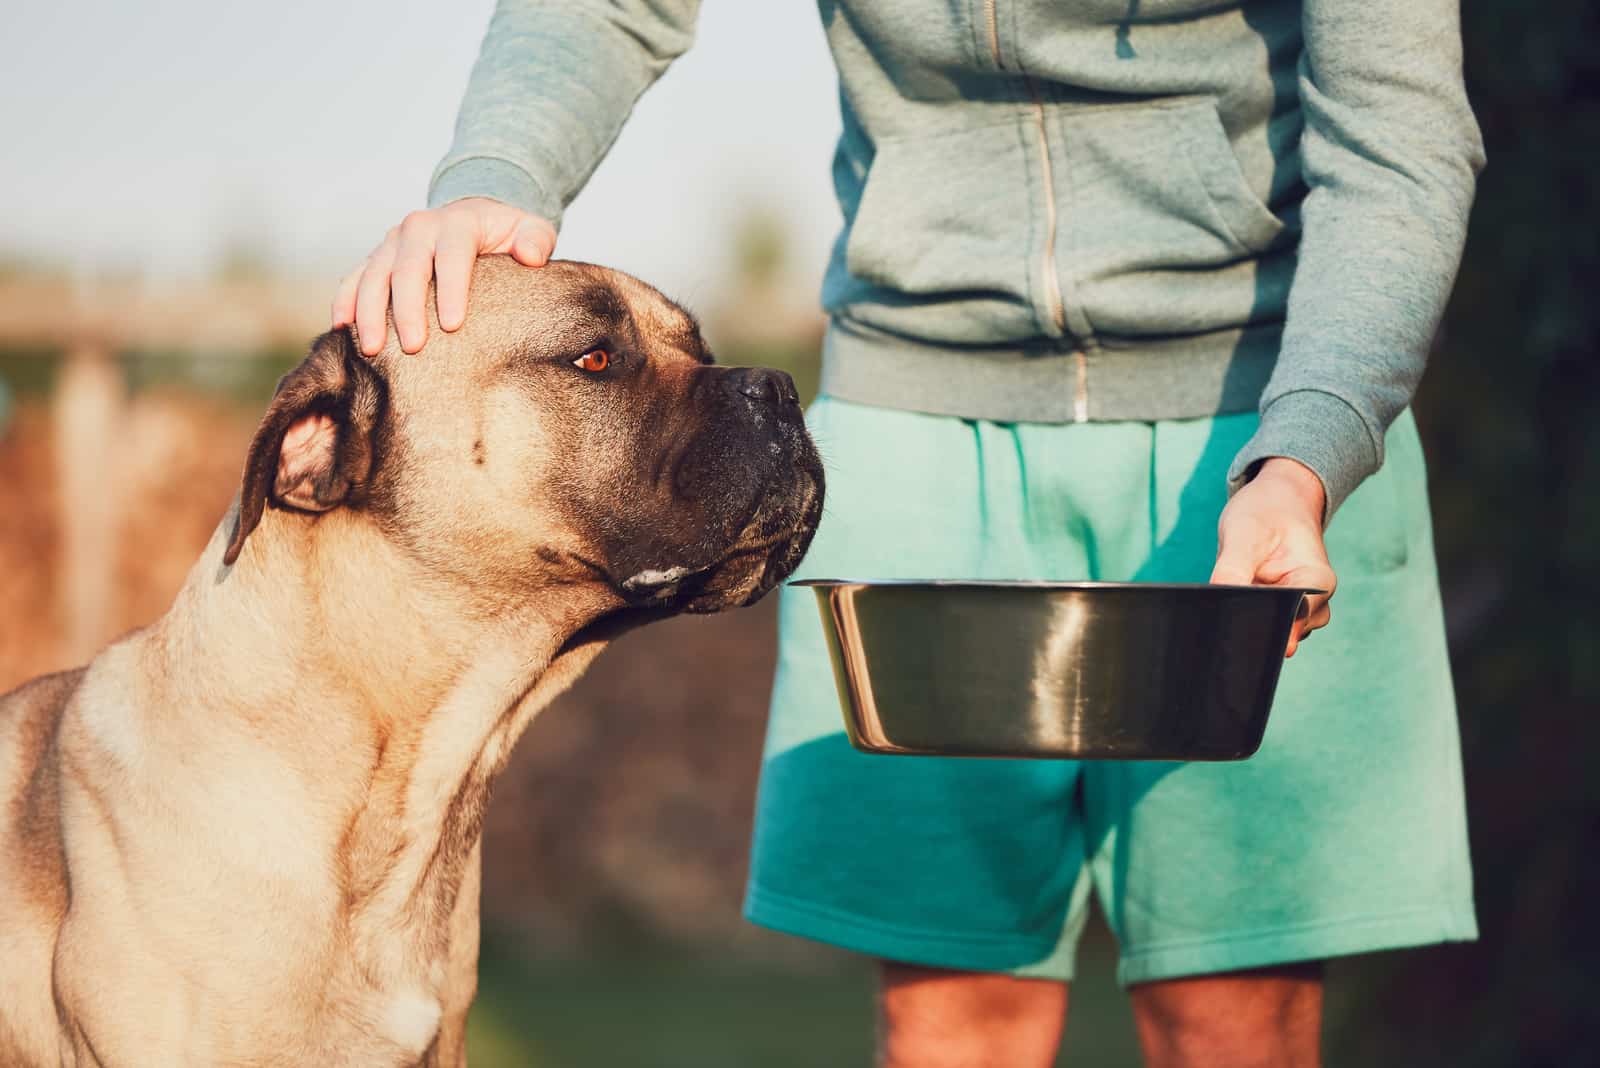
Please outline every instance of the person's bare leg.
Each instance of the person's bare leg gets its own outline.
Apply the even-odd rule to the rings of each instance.
[[[1318,962],[1266,969],[1138,984],[1130,992],[1139,1036],[1148,1068],[1319,1068],[1323,993],[1322,965]]]
[[[1021,979],[999,974],[943,970],[882,961],[880,969],[878,1068],[1048,1068],[1055,1060],[1063,1029],[1067,1002],[1067,984],[1043,979]]]

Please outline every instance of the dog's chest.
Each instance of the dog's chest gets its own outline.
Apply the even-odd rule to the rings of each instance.
[[[351,1057],[352,1063],[384,1063],[405,1066],[418,1064],[433,1044],[438,1033],[442,1016],[442,1005],[437,997],[418,987],[378,993],[367,1007],[374,1041],[373,1058],[364,1061]]]
[[[351,951],[331,978],[325,1003],[335,1006],[326,1035],[318,1036],[320,1063],[359,1065],[411,1066],[422,1062],[439,1033],[448,991],[448,944],[429,939],[419,941],[415,930],[362,931],[352,930]]]
[[[353,915],[346,930],[349,951],[330,983],[329,1000],[339,1006],[338,1017],[354,1022],[354,1031],[327,1043],[328,1064],[413,1066],[424,1062],[439,1035],[446,1007],[460,1003],[451,990],[451,963],[455,949],[446,926],[454,896],[442,900],[425,893],[398,914],[384,907]],[[366,1046],[362,1054],[344,1052],[353,1045]]]
[[[443,1008],[440,997],[420,984],[348,991],[336,999],[333,1012],[337,1022],[318,1030],[300,1060],[304,1063],[392,1068],[409,1068],[421,1064],[434,1044],[440,1029]]]
[[[388,996],[379,1009],[379,1033],[404,1051],[413,1052],[418,1058],[433,1042],[441,1023],[442,1007],[438,999],[420,990],[409,990]]]

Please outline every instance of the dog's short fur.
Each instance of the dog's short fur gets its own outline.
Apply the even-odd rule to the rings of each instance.
[[[240,495],[164,618],[106,649],[85,668],[37,680],[0,699],[0,1064],[32,1066],[455,1065],[464,1063],[464,1021],[475,986],[480,825],[490,785],[531,716],[571,682],[619,629],[678,611],[713,611],[757,599],[798,563],[821,511],[822,473],[787,375],[713,366],[693,319],[646,285],[616,272],[568,262],[531,271],[492,257],[479,262],[466,326],[408,357],[393,343],[374,361],[362,359],[348,330],[325,334],[280,385],[250,448]],[[607,352],[605,371],[584,370],[581,356]]]

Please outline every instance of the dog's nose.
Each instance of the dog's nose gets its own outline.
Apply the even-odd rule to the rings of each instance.
[[[760,403],[782,406],[799,406],[799,396],[791,376],[784,372],[766,368],[745,368],[731,373],[735,376],[734,385],[738,392]]]

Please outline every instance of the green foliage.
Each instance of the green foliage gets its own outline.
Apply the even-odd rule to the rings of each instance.
[[[4,382],[19,397],[47,395],[53,387],[61,355],[58,349],[45,346],[23,347],[22,346],[0,347],[0,382]]]
[[[739,275],[748,284],[756,286],[772,285],[780,281],[789,253],[787,232],[782,218],[769,208],[754,208],[746,211],[736,222],[733,239],[735,267]]]
[[[1600,922],[1592,898],[1600,882],[1600,780],[1590,768],[1600,748],[1600,616],[1600,493],[1600,136],[1600,10],[1586,0],[1530,5],[1511,0],[1479,0],[1464,5],[1467,77],[1488,147],[1465,263],[1417,408],[1431,463],[1434,516],[1461,714],[1482,941],[1478,945],[1381,958],[1361,966],[1370,994],[1364,1026],[1344,1036],[1349,1063],[1535,1067],[1597,1063],[1590,1042],[1600,981]]]
[[[303,358],[304,349],[295,348],[253,353],[249,356],[219,356],[201,352],[154,350],[134,350],[122,353],[120,357],[130,390],[135,391],[163,386],[178,385],[202,391],[251,408],[257,407],[273,394],[278,379]]]
[[[838,963],[802,969],[732,957],[707,957],[708,949],[656,947],[569,959],[542,958],[508,935],[485,937],[478,998],[469,1021],[469,1061],[477,1068],[853,1068],[871,1065],[874,1022],[872,966],[863,959],[842,956]],[[1114,1068],[1136,1068],[1140,1064],[1129,1008],[1113,977],[1115,951],[1108,934],[1096,925],[1086,935],[1072,998],[1074,1022],[1058,1064]]]

